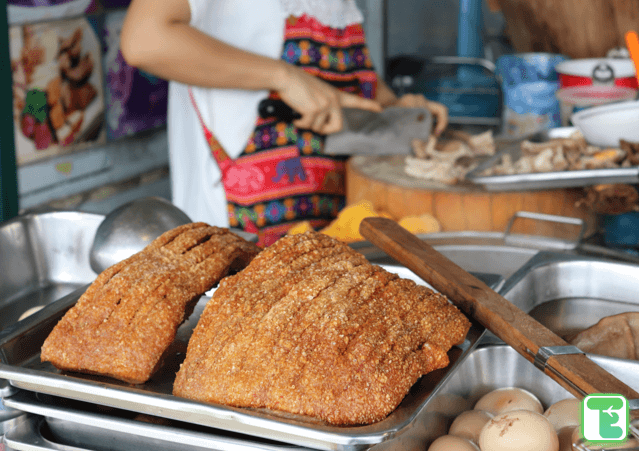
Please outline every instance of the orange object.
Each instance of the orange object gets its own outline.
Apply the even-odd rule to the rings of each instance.
[[[423,234],[439,232],[441,227],[437,219],[433,216],[429,214],[424,214],[420,215],[408,216],[401,218],[398,222],[398,224],[413,234]]]
[[[638,82],[639,82],[639,38],[636,32],[632,31],[628,31],[625,35],[625,39],[626,43],[630,56],[634,63],[635,67],[635,71]]]
[[[366,200],[348,205],[340,211],[336,219],[319,232],[348,243],[352,242],[363,241],[364,239],[359,232],[359,226],[362,220],[367,217],[378,217],[383,215],[375,210],[372,203]]]
[[[309,231],[314,231],[314,230],[309,221],[302,221],[297,224],[290,229],[288,230],[287,234],[290,235],[300,234],[305,233]]]

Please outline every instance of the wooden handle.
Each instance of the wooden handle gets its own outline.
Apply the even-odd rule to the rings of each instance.
[[[445,295],[468,315],[475,319],[531,362],[541,347],[558,346],[568,346],[568,343],[476,278],[393,221],[385,218],[370,218],[363,219],[359,232],[368,240],[433,286],[436,290]],[[639,394],[599,366],[584,354],[550,356],[544,372],[577,397],[581,398],[585,395],[595,393],[615,393],[623,395],[628,399],[639,399]],[[639,418],[639,411],[633,411],[631,416]]]

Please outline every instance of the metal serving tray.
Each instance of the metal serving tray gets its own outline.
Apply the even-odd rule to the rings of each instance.
[[[129,412],[114,409],[106,410],[100,406],[24,391],[20,391],[7,400],[13,407],[38,415],[7,434],[6,443],[10,449],[34,451],[60,449],[60,444],[77,447],[73,449],[98,451],[116,449],[123,451],[139,451],[173,449],[178,451],[183,449],[246,450],[294,450],[301,449],[280,443],[267,442],[208,429],[199,428],[182,423],[155,424],[138,420]],[[550,378],[542,373],[508,345],[492,346],[481,346],[473,350],[458,368],[432,390],[430,402],[425,405],[409,430],[393,439],[373,446],[370,451],[426,449],[433,440],[446,433],[453,419],[464,410],[471,409],[479,398],[492,389],[515,386],[526,389],[535,394],[546,408],[558,401],[573,396]],[[639,370],[639,362],[632,363],[593,355],[593,360],[620,379],[639,389],[639,382],[635,377]]]
[[[49,212],[43,213],[23,215],[0,224],[0,331],[13,324],[26,312],[32,308],[44,306],[89,283],[96,277],[89,264],[89,251],[96,230],[105,216],[95,214],[76,212]],[[0,379],[0,396],[4,396],[12,390],[6,381]]]
[[[76,212],[51,212],[47,213],[24,215],[0,224],[0,330],[16,322],[23,313],[34,307],[43,306],[58,299],[91,282],[96,276],[89,266],[89,252],[95,233],[104,216],[95,214]]]
[[[414,420],[429,402],[431,391],[455,370],[477,343],[484,331],[483,327],[474,322],[464,343],[449,352],[450,362],[448,367],[418,381],[396,410],[385,419],[375,424],[355,427],[334,427],[297,415],[282,414],[264,409],[243,409],[203,403],[176,397],[171,394],[174,377],[182,360],[191,334],[208,298],[202,297],[192,316],[179,328],[177,338],[168,350],[169,355],[162,370],[144,385],[132,386],[109,378],[60,372],[48,363],[40,363],[40,347],[58,320],[77,300],[84,290],[80,289],[0,332],[0,377],[10,381],[13,387],[137,412],[317,449],[344,450],[362,449],[389,440],[411,426]],[[385,266],[388,270],[426,286],[422,280],[406,268],[399,266]],[[477,274],[493,287],[502,281],[498,276]]]
[[[465,410],[472,409],[479,398],[490,391],[498,388],[515,387],[526,389],[537,396],[545,408],[563,399],[574,397],[556,382],[538,369],[511,347],[504,344],[498,345],[485,345],[480,344],[432,397],[428,410],[420,419],[421,423],[416,426],[422,428],[422,439],[414,449],[426,449],[431,442],[438,437],[447,433],[449,427],[455,417]],[[599,356],[590,356],[594,361],[619,379],[635,389],[639,389],[639,362],[631,362]]]
[[[123,410],[103,407],[98,405],[40,394],[21,390],[10,398],[12,405],[20,406],[21,410],[44,417],[44,423],[32,417],[31,426],[25,426],[26,430],[12,432],[8,439],[9,443],[15,441],[17,437],[39,436],[48,441],[59,444],[97,451],[105,449],[123,451],[161,450],[174,451],[201,450],[238,451],[300,451],[309,449],[274,441],[245,436],[230,432],[154,417],[145,417],[135,413]]]
[[[514,142],[498,143],[498,152],[494,155],[481,162],[478,166],[466,175],[466,180],[483,187],[489,191],[509,191],[544,190],[562,188],[581,187],[600,184],[626,183],[631,184],[639,183],[639,167],[582,170],[516,174],[510,175],[481,175],[484,171],[493,167],[498,164],[502,156],[509,154],[515,163],[521,156],[521,140]],[[564,127],[538,133],[528,138],[534,142],[544,142],[554,138],[568,137],[575,129],[570,127]]]
[[[626,312],[639,311],[639,264],[606,261],[580,256],[574,256],[549,252],[540,252],[531,259],[512,276],[506,280],[500,291],[504,297],[561,337],[591,327],[604,317]]]

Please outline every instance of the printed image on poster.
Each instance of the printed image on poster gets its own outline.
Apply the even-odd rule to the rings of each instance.
[[[103,53],[105,80],[107,139],[112,140],[133,135],[140,132],[160,127],[166,124],[168,91],[168,82],[131,66],[126,63],[120,51],[120,34],[125,15],[125,10],[109,12],[105,16],[103,34]]]
[[[13,112],[15,131],[16,162],[20,165],[84,148],[92,144],[100,144],[106,141],[104,129],[104,93],[101,65],[100,43],[94,26],[85,17],[60,21],[10,27],[10,51],[13,87]]]
[[[76,17],[93,12],[98,7],[95,0],[7,0],[7,12],[9,25],[13,25]]]

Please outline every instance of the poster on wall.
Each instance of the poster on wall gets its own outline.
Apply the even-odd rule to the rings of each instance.
[[[101,0],[101,4],[103,8],[109,10],[109,9],[124,8],[128,7],[131,1],[132,0]]]
[[[141,71],[127,64],[123,58],[120,49],[120,34],[126,11],[111,11],[105,15],[103,33],[103,61],[105,76],[106,116],[107,139],[112,140],[133,135],[140,132],[160,127],[166,124],[168,91],[168,82]]]
[[[97,0],[7,0],[7,13],[9,25],[13,25],[75,17],[90,13],[96,12],[99,7]]]
[[[15,26],[10,26],[10,50],[13,90],[13,115],[15,131],[16,163],[21,165],[84,148],[89,145],[104,143],[106,139],[104,129],[104,91],[101,64],[101,49],[97,31],[98,25],[86,18],[79,18],[59,21]]]

